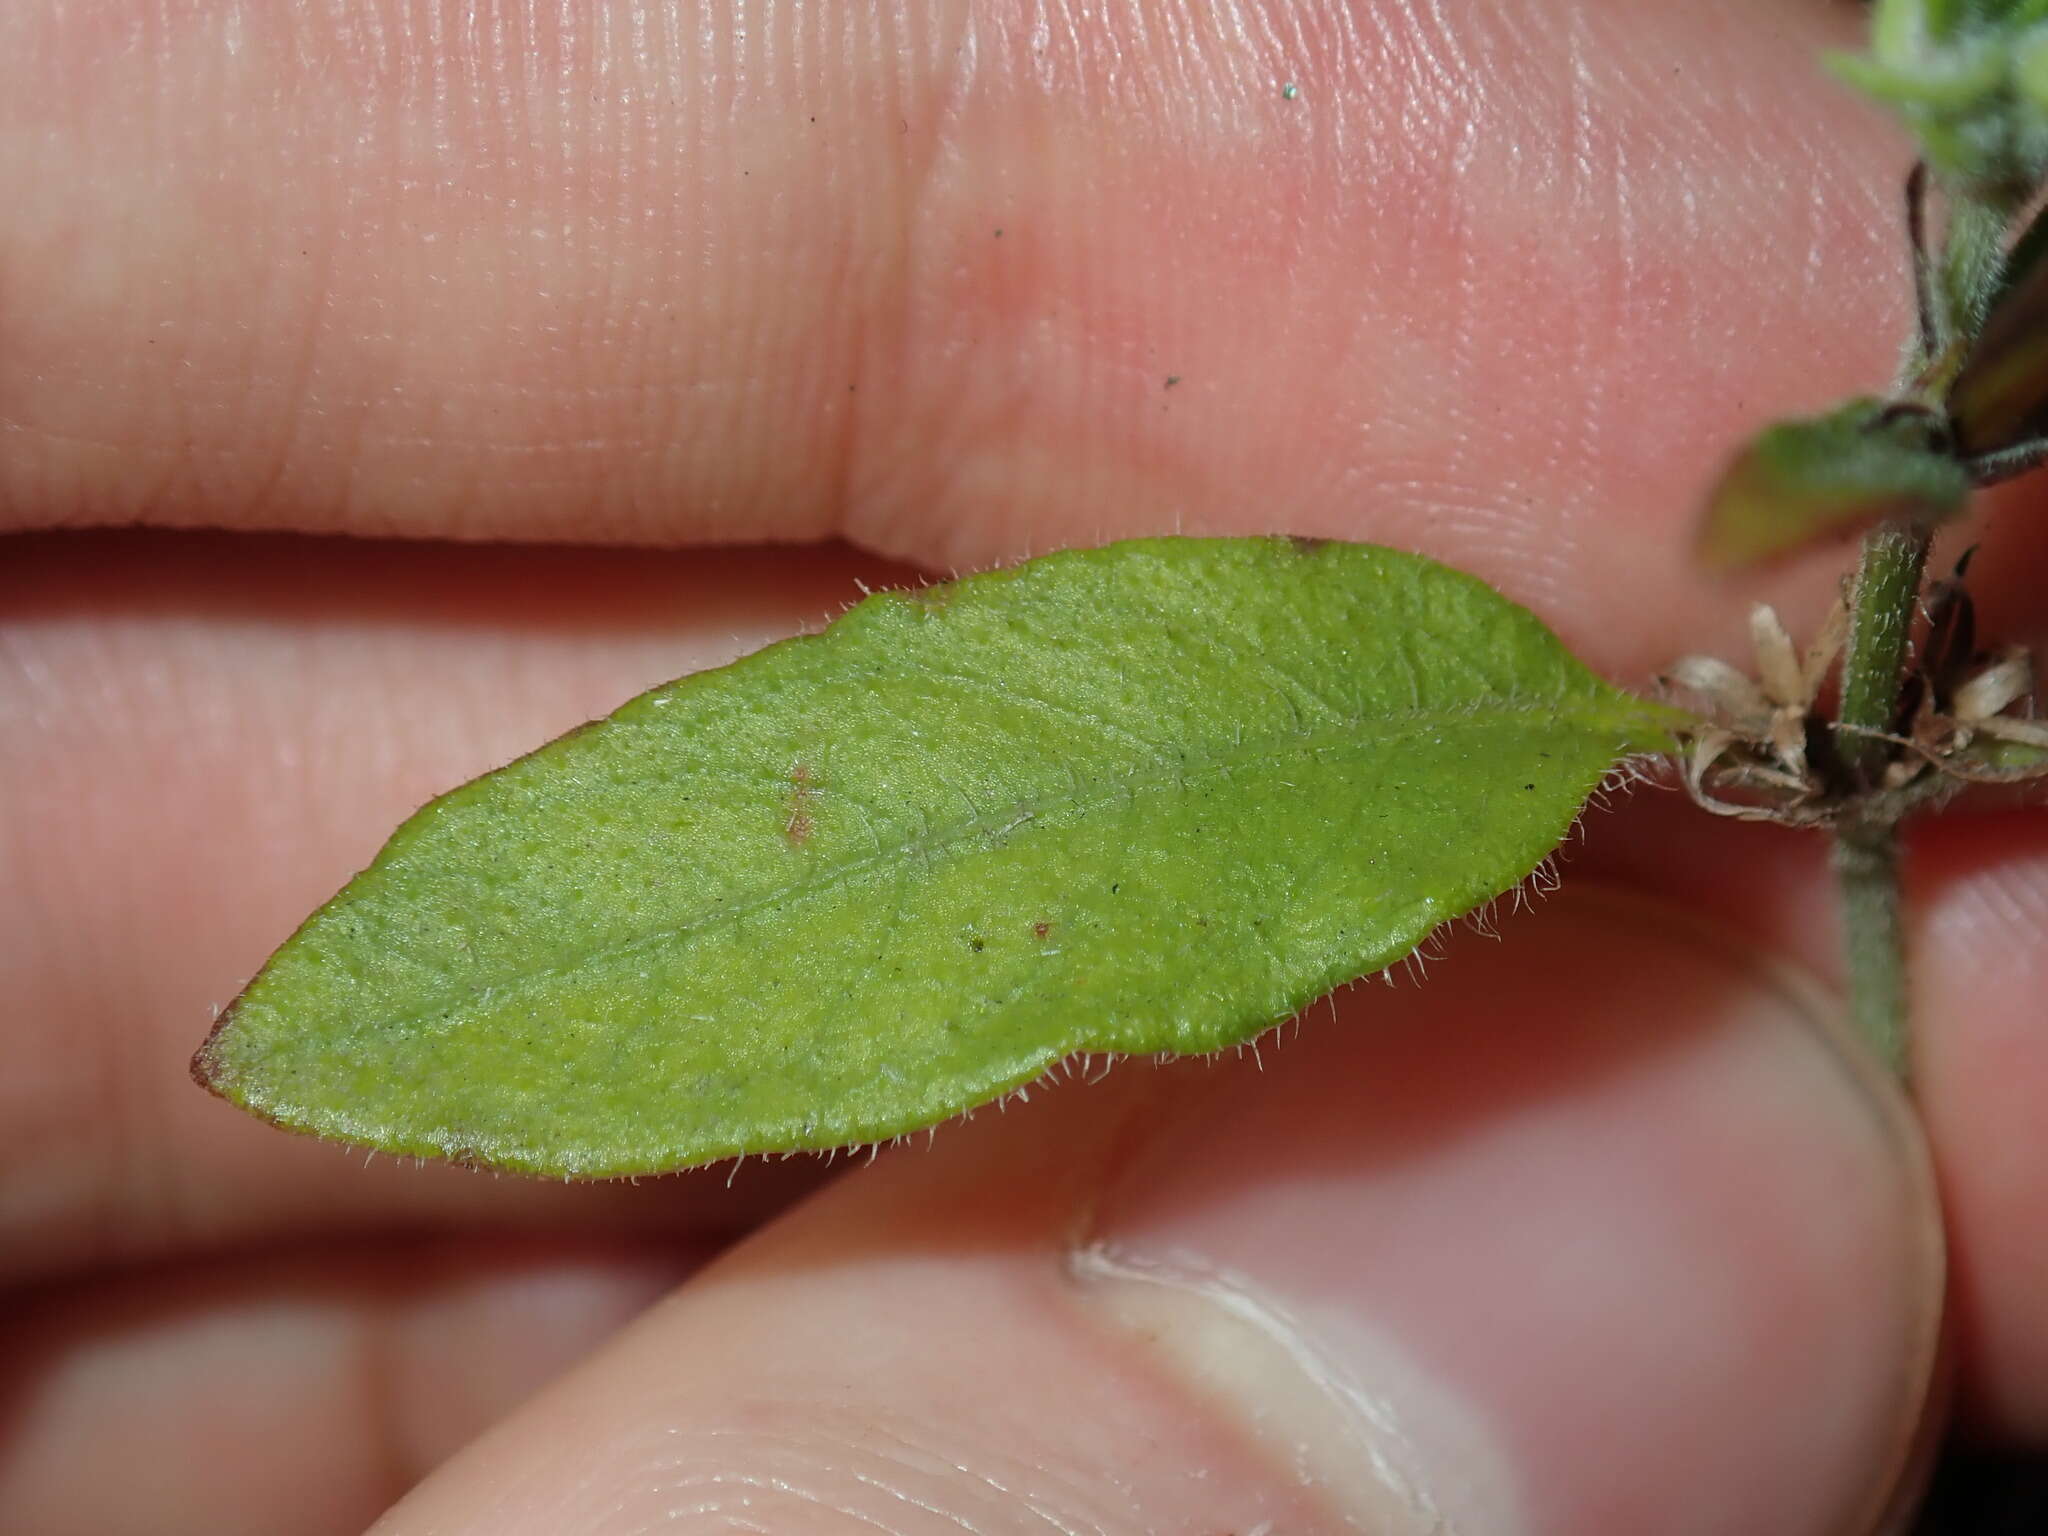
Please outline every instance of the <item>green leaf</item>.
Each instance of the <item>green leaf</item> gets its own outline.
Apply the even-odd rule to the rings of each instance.
[[[1723,569],[1783,555],[1822,538],[1849,534],[1884,518],[1903,518],[1928,527],[1959,511],[1970,488],[1968,476],[1940,441],[1941,423],[1922,412],[1906,412],[1875,398],[1859,398],[1824,416],[1774,424],[1751,441],[1727,467],[1710,496],[1700,538],[1701,558]]]
[[[1602,684],[1532,616],[1470,578],[1418,557],[1360,545],[1261,539],[1144,541],[1053,557],[942,587],[872,596],[824,631],[641,695],[613,715],[430,804],[272,959],[200,1049],[194,1073],[224,1096],[287,1127],[388,1149],[557,1175],[600,1176],[677,1168],[739,1153],[864,1143],[921,1127],[1016,1088],[1072,1052],[1208,1052],[1243,1041],[1342,982],[1398,960],[1435,927],[1514,885],[1556,845],[1587,795],[1623,754],[1667,749],[1678,714]]]

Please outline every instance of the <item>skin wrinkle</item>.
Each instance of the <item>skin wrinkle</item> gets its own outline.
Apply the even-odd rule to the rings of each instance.
[[[322,342],[332,311],[332,290],[338,241],[331,235],[308,234],[305,253],[314,251],[311,287],[298,323],[299,336],[295,346],[288,343],[288,358],[280,380],[263,381],[280,414],[267,470],[260,469],[248,492],[249,504],[261,514],[280,502],[279,493],[292,473],[301,424],[309,417],[323,416],[325,411],[312,386]],[[349,513],[355,466],[360,460],[361,438],[357,433],[353,450],[340,454],[342,484],[337,497],[345,518]],[[202,483],[196,490],[201,499],[210,499]],[[192,472],[195,481],[203,480],[195,466]]]
[[[1430,124],[1435,132],[1444,133],[1454,146],[1449,163],[1454,172],[1469,170],[1471,159],[1468,147],[1476,140],[1475,110],[1483,96],[1457,27],[1448,23],[1438,0],[1403,0],[1400,10],[1406,21],[1407,50],[1404,61],[1417,88],[1417,100],[1408,113],[1416,122]]]
[[[945,1472],[978,1482],[1007,1500],[1023,1499],[1031,1510],[1050,1523],[1057,1517],[1019,1490],[1020,1478],[1014,1473],[1005,1479],[989,1468],[979,1467],[956,1456],[946,1456],[932,1448],[923,1452],[941,1463]],[[1054,1482],[1069,1502],[1079,1504],[1085,1491],[1083,1484],[1046,1459],[1016,1465],[1016,1470],[1039,1480]],[[902,1450],[894,1459],[907,1467],[921,1449],[918,1442],[886,1424],[871,1424],[864,1426],[864,1438],[870,1441],[879,1438],[893,1440]],[[1109,1479],[1110,1486],[1128,1496],[1128,1491],[1114,1479]],[[1065,1532],[1080,1536],[1076,1527],[1059,1527]]]
[[[2033,940],[2048,922],[2048,865],[2037,861],[1992,869],[1971,882],[1965,901],[1943,903],[1936,911],[1932,924],[1942,943],[1954,948],[1960,961],[1991,965],[2009,958],[2015,947]]]
[[[843,78],[860,80],[859,59],[886,60],[886,73],[870,106],[856,92],[843,101],[833,94],[806,103],[803,134],[822,158],[820,177],[829,194],[844,194],[852,204],[843,229],[824,239],[822,289],[833,296],[825,308],[840,331],[838,345],[804,367],[810,397],[799,418],[813,420],[824,437],[817,457],[825,493],[817,511],[824,520],[857,496],[873,465],[890,466],[907,455],[888,449],[874,403],[892,396],[902,348],[893,338],[902,332],[911,278],[905,255],[923,187],[946,157],[944,125],[910,132],[914,91],[908,82],[934,79],[942,58],[971,79],[975,55],[972,38],[964,32],[949,50],[943,37],[920,37],[890,14],[857,8],[817,8],[819,29],[839,25],[837,50],[821,42],[818,50],[848,62],[825,73],[831,89]],[[898,156],[876,167],[847,152],[833,117],[859,111],[899,127],[890,137],[898,146],[929,140],[932,147],[917,166]],[[798,26],[811,11],[800,7],[784,11]]]
[[[765,1493],[781,1496],[773,1504],[791,1504],[799,1515],[825,1513],[852,1521],[866,1528],[888,1532],[893,1528],[865,1516],[842,1501],[836,1501],[778,1478],[751,1476],[733,1471],[708,1475],[703,1481],[716,1491],[694,1505],[672,1507],[665,1513],[670,1521],[690,1517],[717,1517],[716,1526],[731,1528],[727,1521],[738,1519],[744,1529],[770,1531],[774,1526],[753,1524],[749,1516],[758,1505],[769,1502],[760,1496]],[[714,1528],[708,1522],[703,1528]]]
[[[814,1508],[893,1533],[932,1529],[923,1522],[893,1523],[884,1518],[892,1508],[933,1516],[944,1529],[974,1532],[1016,1530],[1019,1516],[1056,1536],[1134,1536],[1145,1529],[1144,1512],[1125,1499],[1111,1507],[1112,1484],[1062,1474],[1044,1458],[1026,1459],[979,1439],[949,1444],[937,1425],[806,1400],[791,1402],[762,1398],[744,1405],[748,1426],[670,1427],[657,1444],[660,1461],[611,1480],[638,1483],[663,1497],[668,1518],[717,1515],[754,1505],[746,1493],[727,1498],[727,1489],[773,1490]],[[882,1510],[857,1508],[854,1497],[862,1489],[888,1501]],[[804,1424],[802,1433],[767,1426]],[[674,1501],[683,1493],[699,1495],[687,1503]],[[849,1482],[854,1486],[836,1494],[833,1487]]]

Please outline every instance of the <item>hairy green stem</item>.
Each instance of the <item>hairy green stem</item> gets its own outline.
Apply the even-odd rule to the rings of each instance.
[[[1838,828],[1833,845],[1833,862],[1841,892],[1851,1023],[1879,1057],[1903,1078],[1907,1072],[1908,1020],[1903,929],[1900,916],[1897,839],[1893,827],[1863,825]]]
[[[1926,531],[1886,526],[1865,537],[1852,597],[1850,629],[1843,667],[1837,742],[1842,762],[1861,788],[1876,787],[1891,749],[1883,737],[1893,730],[1905,658],[1930,540]]]
[[[1926,531],[1887,527],[1866,536],[1852,598],[1850,635],[1844,662],[1836,743],[1845,768],[1862,788],[1878,787],[1891,750],[1884,737],[1894,729],[1908,644],[1930,540]],[[1907,1008],[1903,928],[1901,924],[1896,832],[1891,820],[1851,815],[1835,830],[1834,865],[1841,890],[1852,1021],[1879,1056],[1903,1074],[1907,1056]]]

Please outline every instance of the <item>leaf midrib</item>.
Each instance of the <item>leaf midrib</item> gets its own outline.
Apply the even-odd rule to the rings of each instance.
[[[446,1014],[464,1001],[486,993],[495,1001],[528,992],[551,980],[740,921],[771,907],[819,896],[866,873],[903,859],[949,851],[974,838],[991,836],[1050,810],[1086,812],[1131,798],[1139,790],[1155,788],[1330,745],[1358,747],[1458,725],[1538,719],[1550,727],[1567,727],[1625,738],[1629,733],[1621,710],[1560,709],[1555,700],[1506,705],[1483,701],[1459,710],[1406,710],[1397,714],[1355,718],[1340,724],[1263,738],[1256,744],[1236,743],[1229,749],[1151,773],[1120,776],[1112,790],[1095,797],[1053,794],[1013,801],[1005,813],[962,819],[934,833],[879,848],[821,872],[712,911],[693,921],[662,927],[622,942],[593,949],[562,962],[521,971],[511,978],[456,992],[425,1008],[381,1021],[380,1028],[403,1028]]]

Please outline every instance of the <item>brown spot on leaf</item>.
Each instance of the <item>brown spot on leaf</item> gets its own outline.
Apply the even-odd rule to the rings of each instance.
[[[490,1158],[482,1151],[480,1140],[467,1125],[450,1126],[440,1139],[439,1157],[457,1166],[473,1171],[483,1170],[492,1166]]]
[[[807,842],[814,828],[812,809],[814,801],[816,779],[809,766],[800,761],[792,765],[789,776],[791,788],[786,801],[788,813],[783,836],[791,848],[800,848]]]

